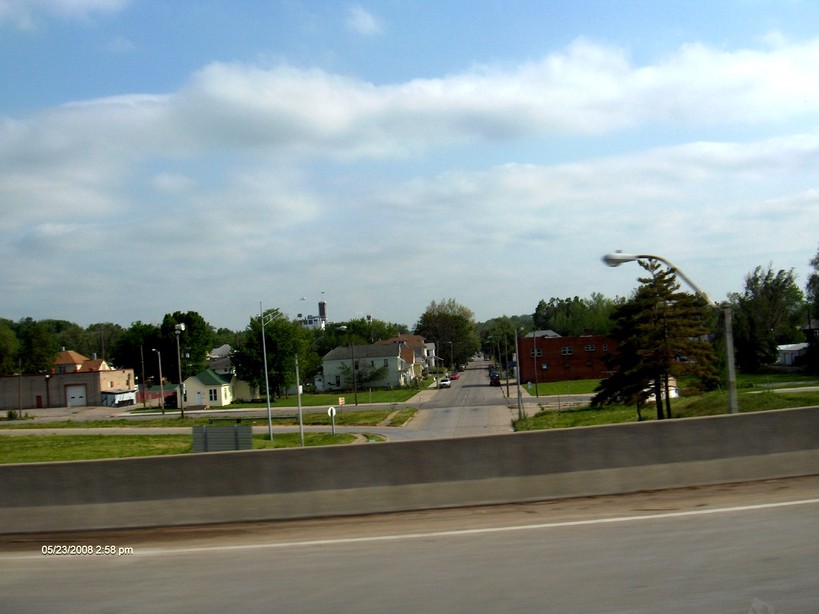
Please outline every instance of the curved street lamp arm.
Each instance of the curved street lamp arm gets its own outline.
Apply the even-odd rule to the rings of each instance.
[[[660,256],[648,254],[628,254],[620,252],[604,255],[603,260],[608,266],[615,267],[623,263],[644,259],[650,259],[657,260],[664,263],[701,297],[711,304],[719,308],[720,304],[712,299],[700,288],[678,267],[666,258]]]

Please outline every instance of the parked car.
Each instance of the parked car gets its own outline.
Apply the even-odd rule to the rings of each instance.
[[[439,379],[438,387],[441,388],[450,388],[451,386],[451,380],[447,377],[445,377],[440,380]]]
[[[455,380],[459,379],[460,376],[458,372],[452,372],[451,374],[450,372],[449,379],[451,380]]]

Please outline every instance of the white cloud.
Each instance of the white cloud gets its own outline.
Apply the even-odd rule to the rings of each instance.
[[[123,10],[132,0],[0,0],[0,23],[11,22],[18,28],[27,30],[34,29],[42,18],[53,17],[64,19],[86,20],[95,14],[104,13],[114,13]]]
[[[359,6],[355,5],[348,8],[346,23],[347,27],[354,32],[366,36],[371,36],[381,34],[383,30],[379,21],[369,12]]]

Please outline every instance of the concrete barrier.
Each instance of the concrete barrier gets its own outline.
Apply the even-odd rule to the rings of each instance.
[[[227,452],[113,460],[0,466],[0,533],[11,533],[153,526],[314,517],[516,502],[819,474],[819,407],[749,414],[522,433],[495,436],[317,448]]]

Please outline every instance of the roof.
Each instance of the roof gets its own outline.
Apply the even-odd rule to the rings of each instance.
[[[405,333],[385,339],[377,341],[376,343],[381,344],[404,343],[411,347],[416,347],[425,348],[425,341],[424,336],[407,334]]]
[[[398,357],[399,353],[400,344],[396,343],[378,343],[369,345],[359,345],[353,346],[353,352],[350,346],[339,346],[329,352],[323,357],[322,361],[337,360],[352,360],[354,354],[356,359],[373,358]]]
[[[96,371],[111,370],[108,364],[104,360],[100,359],[92,359],[83,361],[80,371]]]
[[[801,351],[806,350],[809,344],[805,342],[801,343],[780,345],[776,349],[781,352],[794,351]]]
[[[211,369],[206,369],[191,377],[197,380],[202,384],[208,386],[216,386],[229,385],[231,382],[231,377],[222,375]]]
[[[72,350],[63,350],[58,353],[54,363],[56,365],[80,365],[90,359]]]
[[[220,346],[211,350],[209,354],[209,359],[216,359],[221,358],[228,357],[231,351],[231,346],[228,344],[224,344]]]
[[[544,330],[539,330],[528,333],[525,336],[525,338],[539,337],[540,338],[546,337],[547,338],[555,338],[562,337],[558,333],[550,329]]]

